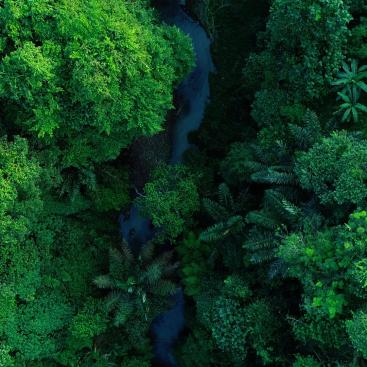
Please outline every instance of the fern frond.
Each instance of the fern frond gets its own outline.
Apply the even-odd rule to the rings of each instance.
[[[216,202],[207,198],[204,198],[202,202],[204,207],[206,211],[210,216],[213,220],[218,221],[228,218],[229,214],[229,212],[223,206]]]
[[[229,209],[234,209],[234,204],[233,197],[230,191],[228,186],[224,183],[223,183],[221,184],[220,184],[218,189],[219,197],[219,201],[222,206]]]
[[[282,193],[276,190],[269,189],[271,190],[266,190],[264,197],[264,207],[272,213],[276,213],[279,218],[279,222],[283,222],[287,221],[291,222],[295,220],[300,216],[301,210],[297,206],[286,199]]]
[[[114,284],[114,282],[112,278],[108,275],[99,275],[101,276],[97,276],[93,281],[94,284],[99,288],[103,289],[112,288]]]
[[[274,235],[272,231],[268,231],[254,227],[250,232],[245,241],[243,244],[243,248],[244,248],[251,251],[255,251],[261,249],[266,249],[273,248],[275,245],[276,241],[274,237]]]
[[[243,218],[240,216],[234,216],[229,218],[227,222],[221,222],[214,225],[208,228],[200,234],[199,239],[203,241],[210,242],[217,241],[225,238],[242,230],[244,226]]]
[[[270,168],[266,169],[268,170],[257,172],[251,175],[251,179],[255,182],[260,183],[270,184],[283,185],[287,185],[294,184],[295,180],[294,174],[293,173],[281,172],[276,171]]]
[[[128,320],[134,309],[132,302],[128,299],[124,298],[126,299],[120,299],[120,300],[117,305],[117,308],[114,319],[114,325],[118,327],[126,323],[127,319]]]
[[[157,295],[164,296],[169,296],[174,295],[177,291],[177,286],[173,281],[161,279],[152,290],[152,293]]]
[[[154,285],[155,284],[159,281],[162,276],[163,270],[161,264],[157,263],[158,262],[154,262],[148,266],[145,271],[144,275],[146,279],[146,280],[150,285]]]
[[[220,222],[220,223],[215,224],[206,229],[205,231],[201,232],[199,238],[201,241],[210,242],[216,241],[223,238],[223,233],[227,230],[226,226],[224,222]]]
[[[276,255],[275,249],[263,249],[265,250],[260,250],[255,253],[251,256],[251,262],[253,262],[255,264],[259,264],[271,261],[272,260],[273,260]]]
[[[284,210],[293,218],[297,218],[300,216],[301,210],[301,209],[294,204],[290,202],[285,199],[282,199],[282,202]]]
[[[272,217],[271,213],[261,210],[259,211],[252,211],[250,212],[246,215],[246,219],[247,223],[252,224],[258,225],[265,228],[270,229],[275,229],[279,224],[279,222]]]

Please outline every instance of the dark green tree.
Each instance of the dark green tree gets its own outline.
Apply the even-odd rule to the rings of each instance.
[[[177,286],[170,278],[177,267],[177,264],[170,264],[172,253],[166,253],[154,258],[154,246],[151,242],[143,246],[138,255],[133,254],[125,242],[120,250],[115,248],[110,249],[109,262],[109,273],[105,275],[101,275],[95,278],[94,282],[98,288],[109,290],[109,293],[106,299],[106,306],[109,311],[113,313],[113,321],[115,326],[121,326],[128,322],[141,319],[143,327],[147,330],[152,320],[167,307],[168,297],[176,292]]]

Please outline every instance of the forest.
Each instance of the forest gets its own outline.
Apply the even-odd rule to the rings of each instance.
[[[367,367],[367,0],[0,0],[0,367]]]

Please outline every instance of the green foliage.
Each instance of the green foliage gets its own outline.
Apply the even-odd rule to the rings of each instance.
[[[367,147],[366,142],[355,137],[345,132],[334,132],[331,137],[325,138],[319,143],[315,144],[309,151],[300,155],[296,162],[295,171],[302,187],[307,190],[313,191],[318,197],[321,203],[326,205],[352,203],[357,204],[362,202],[365,198],[367,194],[367,189],[365,183],[364,184],[366,175],[364,167],[367,157]]]
[[[212,336],[221,350],[229,353],[234,361],[239,362],[245,359],[247,353],[246,340],[248,332],[245,326],[245,313],[239,302],[233,299],[223,297],[219,297],[213,304],[209,320],[211,327]]]
[[[276,352],[276,347],[278,343],[276,335],[279,333],[281,326],[280,322],[271,306],[265,300],[259,300],[252,303],[245,308],[246,316],[246,322],[249,333],[249,340],[252,347],[256,352],[257,355],[261,360],[264,365],[272,365],[272,363],[277,362]]]
[[[338,92],[338,96],[342,99],[343,102],[336,113],[344,111],[342,118],[342,121],[349,121],[352,117],[355,123],[359,121],[359,112],[367,112],[367,107],[359,102],[360,94],[362,91],[367,93],[367,85],[364,81],[367,76],[367,65],[360,66],[359,68],[357,60],[353,59],[350,66],[347,63],[343,62],[342,69],[337,75],[337,79],[331,84],[337,87],[342,88],[342,90]]]
[[[357,218],[363,212],[353,214],[348,225],[350,229],[347,233],[343,228],[327,229],[316,234],[305,233],[301,234],[293,233],[285,239],[279,250],[279,255],[289,266],[289,274],[300,279],[304,287],[304,308],[315,317],[319,316],[332,318],[344,312],[344,308],[350,303],[354,293],[354,286],[350,278],[350,272],[355,262],[365,256],[366,244],[360,237],[365,230],[366,222],[362,219],[362,223],[357,225]]]
[[[179,354],[178,354],[180,366],[187,367],[208,367],[215,366],[218,362],[219,355],[215,348],[215,344],[210,335],[208,331],[204,328],[200,326],[195,326],[188,337],[184,342],[179,348]]]
[[[172,107],[172,94],[174,85],[189,71],[193,64],[190,40],[175,28],[159,25],[150,10],[146,9],[143,3],[90,1],[64,2],[55,3],[45,0],[34,2],[6,0],[1,9],[0,18],[3,47],[3,56],[0,63],[0,95],[3,102],[2,113],[11,117],[23,132],[32,132],[44,141],[58,145],[63,151],[63,162],[65,166],[81,166],[91,162],[101,162],[115,157],[136,135],[150,135],[160,131],[166,111]]]
[[[366,313],[362,311],[359,311],[354,314],[352,319],[346,321],[346,326],[348,334],[355,349],[359,351],[363,356],[365,358],[367,358],[367,317]]]
[[[309,356],[303,357],[304,356],[297,355],[296,360],[293,364],[292,366],[295,367],[320,367],[320,363],[316,361],[313,357]]]
[[[189,296],[194,296],[200,293],[201,287],[201,279],[202,277],[208,269],[207,261],[211,251],[211,247],[207,244],[200,241],[193,232],[189,232],[186,237],[176,248],[181,260],[181,270],[185,293]]]
[[[160,165],[153,173],[151,179],[144,187],[144,194],[137,198],[137,203],[143,214],[150,218],[155,226],[162,231],[161,238],[172,241],[184,231],[186,225],[190,220],[193,214],[199,210],[199,195],[197,189],[196,182],[197,178],[185,166],[181,165],[169,166],[171,165]]]
[[[295,101],[309,100],[326,93],[328,84],[339,68],[343,59],[343,52],[347,39],[348,32],[347,25],[351,18],[342,0],[296,0],[274,0],[271,5],[269,18],[265,35],[266,44],[262,52],[250,58],[250,62],[245,70],[245,74],[252,73],[254,63],[261,63],[262,76],[264,76],[262,93],[267,90],[267,94],[270,98],[272,92],[275,97],[283,93],[276,90],[281,83],[281,89],[287,91],[290,98]],[[255,110],[262,105],[255,101]],[[287,104],[286,99],[282,96],[283,106]],[[256,120],[261,123],[266,123],[266,121],[260,121]],[[265,110],[272,110],[266,106]],[[261,93],[256,98],[260,98]]]
[[[358,59],[363,59],[364,61],[367,57],[367,46],[366,42],[367,34],[366,23],[367,19],[365,15],[359,18],[359,22],[351,30],[348,45],[348,52],[351,57]],[[360,11],[362,7],[359,3],[357,6],[357,10]],[[360,0],[363,2],[365,0]]]
[[[217,241],[236,234],[242,231],[244,223],[241,215],[236,215],[238,211],[238,207],[227,185],[223,183],[218,187],[218,203],[208,198],[203,198],[203,205],[206,211],[214,221],[218,221],[214,225],[208,228],[200,234],[200,240],[208,242]]]
[[[93,339],[107,330],[107,318],[100,303],[92,299],[87,299],[85,305],[73,318],[70,323],[69,330],[70,335],[68,343],[70,344],[71,348],[76,350],[86,348],[92,349],[93,345]]]
[[[359,122],[359,112],[367,112],[367,107],[364,105],[358,102],[360,97],[360,93],[358,89],[348,86],[346,88],[345,92],[338,92],[338,96],[342,99],[343,103],[339,106],[339,110],[335,113],[344,112],[342,116],[342,122],[349,122],[352,117],[354,122]]]
[[[146,244],[138,255],[134,256],[126,243],[122,245],[121,251],[114,248],[110,249],[109,260],[109,273],[105,275],[101,275],[95,278],[94,282],[98,288],[109,290],[109,294],[106,298],[105,303],[106,307],[109,312],[113,312],[113,321],[115,326],[121,326],[128,322],[133,323],[135,319],[141,319],[143,331],[147,330],[151,322],[158,314],[164,310],[167,305],[167,297],[174,294],[177,288],[174,282],[169,279],[173,272],[176,268],[178,264],[170,264],[172,253],[166,253],[154,258],[154,244]]]
[[[363,80],[367,78],[367,64],[359,67],[357,60],[353,59],[350,65],[344,62],[342,64],[342,70],[337,75],[337,79],[331,84],[335,86],[341,87],[343,92],[345,92],[348,86],[354,89],[358,89],[367,92],[367,86]]]

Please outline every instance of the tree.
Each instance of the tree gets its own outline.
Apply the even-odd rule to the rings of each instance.
[[[176,248],[181,260],[181,270],[185,293],[189,296],[193,296],[199,294],[201,290],[201,280],[203,276],[208,269],[208,265],[207,262],[211,252],[211,247],[207,244],[200,241],[193,232],[189,232],[182,241]]]
[[[332,359],[349,359],[353,353],[352,345],[360,351],[363,340],[363,314],[358,311],[366,305],[366,284],[361,280],[365,279],[366,271],[363,265],[366,261],[367,251],[367,245],[365,237],[367,215],[365,211],[357,211],[351,214],[347,225],[327,228],[317,232],[307,231],[301,233],[293,233],[286,237],[279,249],[279,255],[286,263],[288,267],[288,276],[297,278],[303,286],[303,292],[301,309],[303,313],[302,317],[291,322],[296,338],[302,341],[305,345],[320,349]],[[344,322],[349,319],[351,312],[357,312],[352,320],[346,321],[347,330],[351,337],[352,343],[347,339]]]
[[[317,143],[307,152],[300,154],[296,161],[295,172],[299,180],[300,184],[304,189],[312,191],[316,194],[322,204],[326,205],[345,204],[359,204],[365,199],[367,195],[365,163],[367,159],[367,142],[343,131],[341,132],[335,132],[329,137],[325,138],[319,143]]]
[[[114,326],[121,326],[134,319],[141,320],[144,332],[147,331],[149,326],[153,319],[167,307],[168,297],[176,292],[177,288],[174,282],[169,279],[177,267],[177,264],[170,264],[172,253],[164,253],[154,259],[154,245],[151,243],[144,245],[138,255],[134,256],[126,243],[123,243],[121,250],[114,248],[110,249],[109,260],[109,273],[105,275],[101,275],[95,278],[94,282],[98,288],[105,289],[109,291],[106,301],[106,306],[108,311],[113,312]],[[134,327],[138,327],[137,323]]]
[[[158,24],[152,12],[148,9],[145,1],[134,2],[122,1],[118,2],[94,0],[72,2],[43,0],[34,2],[6,0],[0,10],[1,42],[2,57],[0,61],[0,96],[2,100],[1,114],[7,125],[14,120],[16,130],[32,135],[40,140],[43,146],[58,152],[63,167],[78,167],[115,158],[138,135],[151,135],[161,130],[167,110],[172,107],[173,88],[194,65],[190,39],[175,28]]]
[[[253,103],[252,116],[259,125],[281,125],[281,108],[298,103],[307,104],[313,100],[326,95],[329,90],[330,83],[342,64],[348,33],[347,24],[352,19],[343,0],[276,0],[271,3],[269,18],[265,33],[260,35],[261,52],[250,54],[244,72],[245,76],[256,89],[255,99]]]
[[[199,196],[196,185],[197,178],[184,165],[176,165],[174,166],[162,164],[154,171],[150,180],[144,187],[144,194],[137,198],[136,202],[144,215],[150,218],[160,232],[160,239],[163,240],[167,239],[171,241],[178,237],[184,230],[185,226],[191,219],[193,214],[199,210]]]

